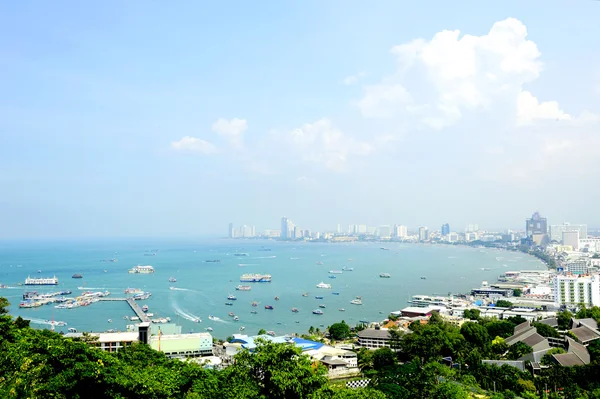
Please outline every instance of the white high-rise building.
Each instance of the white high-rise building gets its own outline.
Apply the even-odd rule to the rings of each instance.
[[[572,231],[563,231],[562,234],[562,239],[563,245],[572,247],[575,252],[579,249],[579,232],[578,230],[574,230]]]
[[[470,224],[466,227],[465,232],[469,233],[470,232],[477,232],[479,231],[479,227],[478,224]]]
[[[600,276],[596,274],[591,276],[561,275],[559,274],[553,278],[553,289],[555,304],[557,306],[576,306],[582,303],[587,307],[596,306],[600,306]]]
[[[425,241],[429,239],[429,232],[427,227],[419,227],[418,232],[418,236],[420,241]]]
[[[342,230],[341,229],[341,224],[337,224],[336,234],[337,232],[337,234],[341,234]]]
[[[405,238],[407,235],[407,227],[402,225],[394,225],[394,232],[393,236],[396,238]]]
[[[363,224],[361,224],[357,226],[357,233],[362,234],[366,234],[368,232],[367,225]]]
[[[550,225],[550,241],[562,242],[561,241],[563,237],[563,232],[568,231],[579,231],[579,238],[583,239],[587,238],[587,224],[576,224],[564,223],[560,225]]]

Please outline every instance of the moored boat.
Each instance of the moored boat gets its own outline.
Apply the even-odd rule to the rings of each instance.
[[[272,310],[275,308],[271,305],[265,305],[265,306],[264,308],[268,310]]]
[[[78,273],[74,274],[72,276],[73,279],[79,279],[83,278],[83,275]]]
[[[315,309],[311,312],[314,314],[318,315],[322,315],[325,313],[320,309]]]
[[[251,286],[247,285],[239,285],[235,287],[236,290],[241,291],[249,291],[253,288]]]

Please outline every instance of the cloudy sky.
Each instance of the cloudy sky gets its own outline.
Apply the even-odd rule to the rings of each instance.
[[[488,228],[518,227],[537,209],[552,222],[568,221],[600,226],[597,200],[600,193],[600,1],[431,1],[423,2],[331,0],[333,1],[188,2],[106,1],[93,4],[77,2],[4,2],[0,7],[0,238],[223,235],[228,223],[256,225],[257,229],[276,228],[284,215],[306,229],[333,229],[339,223],[427,225],[434,228],[447,221],[457,230],[472,222]]]

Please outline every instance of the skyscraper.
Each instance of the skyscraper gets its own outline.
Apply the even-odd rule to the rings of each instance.
[[[285,240],[290,238],[289,233],[289,225],[288,220],[286,217],[282,217],[281,222],[281,229],[280,238]]]
[[[233,223],[229,223],[229,227],[228,234],[229,238],[235,238],[235,231]]]
[[[407,230],[406,226],[400,225],[394,225],[394,237],[397,238],[405,238],[407,235]]]
[[[526,219],[526,233],[528,237],[535,235],[545,235],[548,233],[547,226],[547,219],[540,216],[539,212],[535,212],[530,219]]]
[[[572,231],[576,230],[579,231],[579,238],[583,239],[587,238],[587,224],[576,224],[564,223],[560,225],[550,225],[549,229],[550,231],[550,240],[552,241],[561,242],[563,232],[568,231]]]
[[[379,228],[379,237],[383,239],[389,239],[391,236],[392,231],[389,225],[381,225]]]
[[[419,241],[425,241],[429,239],[428,228],[426,227],[419,227],[418,232],[419,237]]]
[[[442,236],[446,236],[450,234],[450,227],[448,223],[446,223],[441,226],[441,234]]]

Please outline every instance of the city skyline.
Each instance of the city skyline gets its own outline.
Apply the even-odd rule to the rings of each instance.
[[[456,227],[476,223],[488,229],[517,229],[536,208],[553,224],[568,221],[600,228],[600,214],[593,212],[600,170],[594,163],[600,142],[600,57],[594,49],[600,36],[597,2],[568,3],[552,2],[451,3],[435,0],[427,6],[386,0],[372,4],[350,1],[284,3],[267,0],[259,4],[238,2],[232,14],[231,5],[216,3],[139,4],[109,1],[92,6],[60,0],[31,7],[16,1],[0,5],[0,63],[2,67],[0,103],[0,240],[85,237],[154,237],[222,235],[225,224],[235,220],[260,229],[275,228],[282,214],[299,224],[320,231],[350,224],[425,226],[437,230],[444,222]]]

